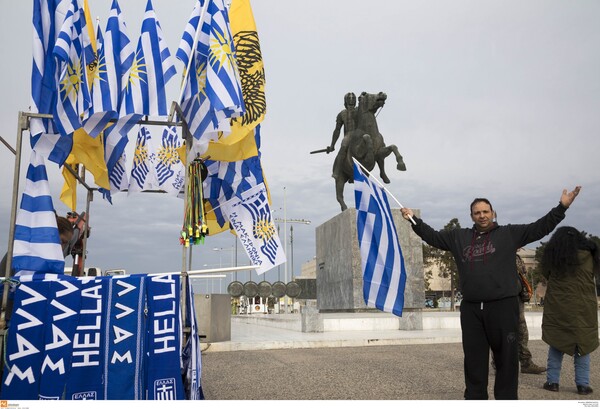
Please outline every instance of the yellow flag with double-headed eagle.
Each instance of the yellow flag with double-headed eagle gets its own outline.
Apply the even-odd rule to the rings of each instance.
[[[233,0],[229,9],[229,19],[235,47],[236,59],[240,76],[244,103],[246,110],[244,116],[232,119],[231,133],[226,136],[221,136],[218,141],[210,141],[208,148],[203,156],[210,156],[210,160],[227,161],[237,161],[258,155],[258,149],[256,145],[253,129],[264,119],[266,112],[265,83],[265,76],[262,56],[255,22],[249,0]]]

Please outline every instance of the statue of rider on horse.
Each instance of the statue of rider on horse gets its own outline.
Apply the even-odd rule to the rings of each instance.
[[[347,93],[344,98],[345,109],[339,113],[336,119],[336,127],[333,133],[331,143],[327,148],[310,153],[324,152],[329,153],[335,151],[335,144],[340,135],[342,127],[344,128],[344,135],[340,148],[334,162],[332,176],[335,180],[336,196],[342,211],[347,208],[343,196],[344,183],[353,183],[353,157],[370,172],[378,164],[381,180],[385,183],[391,183],[384,169],[384,162],[386,157],[392,153],[396,156],[397,170],[405,171],[406,167],[396,145],[385,145],[383,138],[378,129],[376,118],[376,113],[385,103],[387,95],[382,92],[371,94],[364,92],[358,97],[358,108],[355,108],[356,100],[354,93]]]

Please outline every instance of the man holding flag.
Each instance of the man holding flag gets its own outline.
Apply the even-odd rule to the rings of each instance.
[[[558,205],[537,221],[527,224],[499,226],[496,222],[496,214],[488,199],[478,197],[471,203],[470,212],[474,225],[470,228],[437,231],[415,216],[411,209],[401,208],[404,219],[414,218],[416,222],[412,227],[414,232],[431,246],[451,252],[455,259],[459,275],[459,287],[463,296],[460,308],[466,390],[464,394],[465,399],[488,399],[489,353],[491,347],[496,367],[496,376],[494,388],[494,399],[518,399],[518,381],[519,367],[518,354],[519,286],[515,261],[517,249],[541,239],[548,234],[564,219],[566,211],[580,191],[580,185],[571,192],[563,191]]]

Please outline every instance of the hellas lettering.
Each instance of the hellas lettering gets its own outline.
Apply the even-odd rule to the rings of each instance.
[[[154,338],[153,343],[154,353],[158,354],[175,351],[177,346],[175,333],[177,312],[176,309],[176,295],[175,280],[170,276],[158,276],[152,278],[152,281],[170,284],[166,293],[153,296],[154,301],[160,300],[164,302],[156,303],[159,309],[154,314],[153,320]],[[165,286],[160,287],[164,288]]]

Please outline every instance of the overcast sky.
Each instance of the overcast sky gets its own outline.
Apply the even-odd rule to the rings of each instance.
[[[471,226],[468,206],[474,197],[489,197],[498,213],[500,223],[526,223],[536,220],[557,204],[563,188],[584,187],[562,223],[600,236],[600,181],[598,161],[600,139],[600,2],[592,0],[404,1],[306,0],[302,2],[275,0],[252,0],[266,73],[267,116],[262,125],[262,159],[276,217],[311,220],[311,225],[287,224],[293,227],[293,271],[298,276],[301,264],[315,257],[315,228],[339,213],[331,171],[334,154],[309,155],[310,151],[327,147],[346,92],[387,92],[388,100],[376,119],[387,144],[397,144],[407,164],[407,172],[396,172],[391,156],[387,162],[391,193],[405,206],[420,209],[425,220],[438,229],[457,217],[462,226]],[[183,217],[183,201],[160,194],[117,194],[111,206],[96,193],[90,209],[92,232],[88,244],[87,267],[124,268],[131,273],[181,270],[182,252],[178,239]],[[15,146],[18,111],[29,111],[31,59],[31,1],[0,0],[0,136]],[[173,55],[195,1],[153,0],[153,4]],[[192,269],[231,265],[235,238],[227,232],[207,238],[206,244],[194,248]],[[0,248],[7,248],[15,155],[0,145]],[[142,0],[120,1],[132,40],[136,43],[146,2]],[[59,199],[62,181],[55,164],[48,163],[55,208],[61,215],[68,211]],[[111,0],[90,0],[92,15],[99,17],[104,28]],[[288,244],[288,266],[265,273],[270,282],[292,275],[292,247]],[[22,175],[29,161],[28,133],[24,133]],[[178,98],[179,77],[170,81],[169,102]],[[347,205],[354,207],[353,186],[347,184],[345,194]],[[85,210],[85,190],[78,189],[79,211]],[[240,247],[237,264],[248,263]],[[240,272],[239,279],[245,282],[249,274]],[[179,76],[183,64],[177,61]]]

